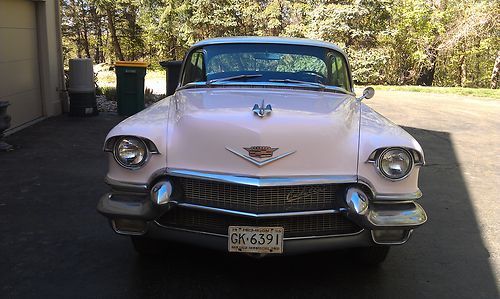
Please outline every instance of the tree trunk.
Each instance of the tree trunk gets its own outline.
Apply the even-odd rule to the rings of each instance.
[[[102,32],[101,24],[101,20],[99,14],[98,14],[95,6],[91,6],[90,8],[90,12],[92,17],[93,27],[96,33],[97,37],[97,42],[95,45],[94,62],[99,63],[103,62],[103,59],[101,51],[103,51]]]
[[[467,69],[465,61],[465,54],[460,56],[459,65],[459,70],[458,68],[459,76],[459,82],[458,82],[461,87],[466,87],[467,83]]]
[[[497,53],[497,55],[493,69],[491,79],[491,88],[493,89],[497,89],[498,87],[498,83],[500,75],[500,49]]]
[[[87,13],[83,1],[80,1],[80,11],[82,20],[83,30],[83,35],[82,33],[83,41],[83,46],[85,51],[86,57],[87,58],[91,58],[90,49],[90,45],[88,37],[88,26],[86,17]]]
[[[426,51],[429,57],[428,65],[424,65],[421,69],[416,82],[417,85],[428,86],[432,86],[433,81],[435,72],[437,56],[438,51],[437,50],[434,46],[430,46]]]
[[[77,4],[76,0],[73,0],[68,2],[70,9],[72,21],[74,22],[74,28],[75,40],[77,51],[77,57],[80,58],[82,57],[82,44],[83,44],[82,40],[80,22],[80,16],[79,7]]]
[[[119,60],[124,60],[124,58],[120,45],[118,38],[116,34],[116,30],[114,20],[114,11],[110,7],[106,7],[106,11],[108,23],[109,30],[110,32],[114,50],[115,52],[115,57]]]
[[[124,15],[126,20],[127,20],[128,32],[128,37],[131,43],[137,45],[139,45],[141,41],[139,37],[138,39],[136,20],[137,16],[137,11],[135,7],[131,6],[126,10]],[[131,47],[131,50],[128,58],[132,60],[137,60],[140,55],[137,51],[137,47]]]

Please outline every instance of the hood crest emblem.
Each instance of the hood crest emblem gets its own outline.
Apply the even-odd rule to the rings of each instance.
[[[273,156],[273,153],[279,148],[273,148],[269,146],[253,146],[249,147],[244,147],[244,148],[248,153],[250,157],[263,158],[269,158]]]
[[[252,111],[260,117],[262,118],[267,114],[271,113],[272,111],[272,107],[269,103],[266,107],[263,99],[262,102],[261,106],[260,106],[257,104],[255,104],[252,110]]]
[[[243,149],[247,151],[248,155],[228,147],[225,149],[236,155],[260,167],[290,155],[297,151],[291,151],[283,153],[277,156],[273,157],[275,151],[276,151],[280,148],[276,148],[269,146],[251,146],[249,147],[243,147]]]

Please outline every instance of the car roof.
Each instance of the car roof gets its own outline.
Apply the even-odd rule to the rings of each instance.
[[[322,41],[302,38],[295,38],[273,37],[266,37],[244,36],[239,37],[224,37],[208,39],[203,40],[193,45],[193,48],[210,45],[219,44],[249,43],[257,43],[280,44],[301,45],[322,47],[332,49],[341,53],[345,55],[344,51],[334,44]]]

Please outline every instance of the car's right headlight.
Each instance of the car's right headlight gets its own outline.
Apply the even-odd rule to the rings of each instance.
[[[148,150],[147,146],[143,140],[139,138],[131,136],[126,136],[120,138],[115,141],[113,152],[116,162],[122,166],[129,169],[137,169],[141,167],[146,163],[148,156]]]
[[[391,180],[400,180],[406,178],[409,174],[413,167],[413,158],[410,152],[405,149],[401,148],[388,148],[381,152],[376,161],[376,166],[381,175]]]

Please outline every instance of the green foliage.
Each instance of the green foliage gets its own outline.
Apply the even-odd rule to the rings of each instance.
[[[158,61],[181,59],[192,44],[202,39],[223,36],[241,36],[245,35],[305,37],[333,42],[343,48],[350,58],[355,82],[362,84],[413,84],[424,82],[441,86],[488,87],[497,53],[500,48],[499,23],[500,7],[497,1],[441,0],[236,0],[60,0],[62,9],[63,49],[65,60],[71,57],[92,57],[97,62],[114,62],[120,51],[124,59],[130,60],[145,59],[158,68]],[[116,31],[114,38],[112,30],[113,25]]]
[[[117,96],[116,87],[112,86],[105,86],[99,88],[98,94],[101,94],[105,96],[107,100],[111,101],[115,101],[117,100]]]
[[[415,92],[427,93],[442,94],[451,94],[458,95],[479,97],[500,100],[500,89],[476,88],[449,87],[439,87],[417,86],[410,86],[406,85],[402,86],[375,85],[370,85],[377,91],[382,90],[392,91]],[[361,93],[365,86],[356,86],[356,92]]]

